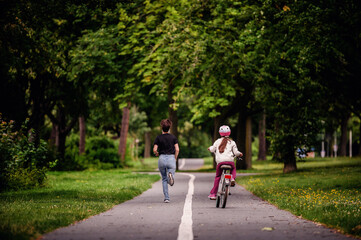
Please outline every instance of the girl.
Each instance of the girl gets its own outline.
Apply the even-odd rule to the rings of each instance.
[[[232,177],[231,182],[231,186],[235,186],[236,170],[234,163],[234,157],[241,157],[244,155],[238,150],[235,142],[229,138],[231,131],[229,126],[224,125],[219,128],[219,133],[221,136],[221,138],[217,139],[212,146],[207,149],[211,152],[215,154],[215,158],[217,163],[215,180],[214,181],[214,185],[208,197],[212,200],[216,200],[216,194],[218,190],[219,181],[222,173],[222,169],[220,167],[223,165],[231,165],[232,167],[231,173]]]
[[[168,184],[173,187],[174,181],[174,176],[176,168],[176,160],[178,157],[179,151],[179,147],[177,138],[173,135],[169,133],[170,128],[173,123],[168,119],[163,119],[160,124],[162,129],[162,134],[157,136],[154,142],[153,152],[157,156],[159,156],[158,167],[162,177],[162,182],[164,198],[164,203],[169,203],[170,199],[168,191]]]

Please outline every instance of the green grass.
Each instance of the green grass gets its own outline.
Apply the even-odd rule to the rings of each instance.
[[[131,199],[151,187],[152,183],[160,179],[159,175],[136,174],[128,170],[110,170],[106,171],[61,172],[48,172],[47,186],[43,188],[13,192],[0,193],[0,239],[34,239],[45,233],[55,229],[89,217],[105,211],[122,202]]]
[[[238,182],[256,195],[282,209],[287,210],[298,216],[338,229],[342,232],[356,236],[361,238],[361,158],[355,158],[351,159],[347,158],[316,158],[297,163],[298,168],[298,172],[287,174],[282,173],[283,163],[274,163],[269,161],[263,162],[253,162],[253,168],[262,173],[262,175],[237,178]]]
[[[152,158],[148,158],[140,160],[127,162],[128,168],[129,169],[136,172],[155,172],[158,167],[158,158],[156,157],[150,157]]]

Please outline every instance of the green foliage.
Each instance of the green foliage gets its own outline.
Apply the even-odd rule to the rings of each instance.
[[[265,29],[262,36],[265,44],[261,45],[267,53],[263,61],[263,65],[260,70],[261,76],[257,90],[257,98],[266,108],[266,112],[269,117],[269,122],[272,126],[267,131],[270,135],[271,150],[276,154],[276,158],[287,163],[292,162],[296,159],[294,155],[297,148],[309,147],[313,145],[321,126],[320,116],[322,112],[322,108],[320,104],[324,99],[325,93],[315,66],[315,61],[317,61],[320,46],[315,43],[319,33],[318,30],[323,26],[316,26],[309,22],[320,15],[309,13],[313,11],[321,11],[315,9],[312,3],[302,1],[296,2],[291,5],[286,5],[275,8],[271,2],[265,2],[263,6],[265,21]],[[303,27],[313,25],[310,29]],[[308,10],[304,12],[306,5]]]
[[[114,141],[105,136],[92,136],[87,138],[86,143],[86,149],[85,154],[79,155],[79,136],[76,134],[72,134],[68,139],[66,146],[67,146],[66,151],[65,158],[63,162],[59,162],[56,169],[59,170],[74,170],[97,169],[106,169],[119,168],[123,167],[120,162],[119,156],[117,152],[117,148]]]
[[[5,185],[6,183],[5,189],[8,190],[14,190],[27,189],[36,187],[43,186],[44,182],[46,178],[46,173],[48,169],[44,167],[40,169],[38,168],[23,168],[17,167],[19,168],[12,168],[8,170],[7,171],[5,175]]]
[[[186,113],[178,114],[179,122],[189,120],[198,124],[211,122],[218,117],[226,118],[252,115],[261,109],[266,109],[271,150],[287,162],[294,158],[295,148],[312,146],[320,129],[320,120],[326,120],[325,126],[334,131],[339,119],[345,115],[361,116],[361,103],[359,81],[361,74],[360,61],[361,49],[360,45],[361,5],[358,0],[346,0],[341,3],[329,0],[281,2],[277,1],[244,1],[210,0],[206,2],[186,0],[178,1],[99,1],[95,0],[61,1],[28,0],[5,4],[1,20],[3,33],[0,37],[0,57],[7,60],[0,63],[0,98],[2,103],[12,102],[14,104],[3,104],[2,109],[9,119],[23,120],[28,116],[37,136],[44,125],[44,116],[47,115],[62,134],[59,143],[59,152],[63,153],[65,139],[79,115],[85,116],[88,123],[105,131],[119,132],[120,108],[129,102],[137,104],[140,113],[145,112],[147,117],[139,115],[144,126],[153,128],[159,124],[159,119],[166,116],[168,107],[179,110],[186,104]],[[68,158],[64,161],[71,159],[69,169],[83,169],[84,156]],[[102,163],[101,156],[113,154],[104,151],[93,155]],[[243,129],[239,121],[235,127]]]
[[[202,146],[192,146],[188,147],[187,145],[180,144],[180,149],[179,158],[201,158],[209,156],[209,152],[208,152],[206,147]]]
[[[140,110],[136,105],[132,106],[130,110],[129,125],[129,133],[139,138],[142,138],[145,132],[147,132],[151,130],[148,126],[147,122],[148,118],[145,112]]]
[[[24,189],[41,186],[43,185],[46,178],[45,174],[49,167],[53,167],[56,162],[54,157],[48,147],[47,143],[41,140],[39,144],[35,144],[35,142],[31,141],[32,134],[31,130],[27,135],[25,125],[18,131],[14,129],[14,121],[5,122],[0,117],[0,183],[0,191],[7,190],[15,190]]]
[[[180,130],[179,145],[180,149],[179,158],[199,158],[208,157],[210,154],[207,148],[212,145],[211,140],[208,135],[201,131],[201,128],[193,125],[191,122],[186,121],[183,126]]]

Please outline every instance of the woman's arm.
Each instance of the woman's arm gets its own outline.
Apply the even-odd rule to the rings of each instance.
[[[158,157],[159,155],[158,150],[157,152],[158,148],[158,145],[155,144],[153,148],[153,153],[156,154],[154,155]]]
[[[177,142],[174,146],[175,146],[175,159],[177,159],[179,154],[179,146]]]

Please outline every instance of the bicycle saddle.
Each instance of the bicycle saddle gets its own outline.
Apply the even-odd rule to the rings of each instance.
[[[224,169],[232,169],[232,166],[230,165],[223,165],[219,168]]]

